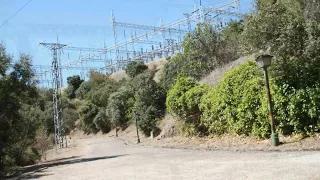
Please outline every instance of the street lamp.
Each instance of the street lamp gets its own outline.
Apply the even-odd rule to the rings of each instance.
[[[261,55],[257,57],[256,60],[257,63],[260,68],[263,68],[264,72],[265,82],[267,93],[268,100],[268,104],[269,114],[271,122],[271,136],[272,144],[273,146],[277,146],[280,144],[279,141],[278,135],[276,132],[274,119],[273,114],[272,106],[271,95],[270,91],[268,74],[267,69],[271,64],[271,59],[272,61],[273,56],[269,55]]]

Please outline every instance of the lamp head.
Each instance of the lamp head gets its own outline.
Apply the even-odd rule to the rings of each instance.
[[[271,61],[273,57],[274,56],[268,55],[261,55],[257,57],[256,60],[257,63],[260,68],[267,68],[271,65]]]

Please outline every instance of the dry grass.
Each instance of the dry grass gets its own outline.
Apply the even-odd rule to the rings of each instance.
[[[222,66],[223,67],[218,68],[213,71],[208,75],[200,80],[200,83],[204,83],[213,86],[217,85],[218,83],[222,78],[224,73],[231,70],[236,67],[245,62],[249,59],[251,58],[246,56],[245,57],[241,57],[235,61],[229,63]]]
[[[162,139],[157,139],[148,141],[143,144],[146,146],[158,147],[171,148],[185,149],[204,150],[217,150],[240,151],[320,151],[320,136],[319,134],[303,139],[292,136],[287,137],[281,136],[279,138],[282,144],[282,145],[275,147],[271,146],[271,139],[264,140],[260,140],[252,137],[238,136],[228,135],[212,137],[211,138],[207,137],[202,138],[198,137],[182,137],[178,136]]]
[[[120,71],[114,73],[110,75],[110,78],[116,80],[114,81],[119,81],[123,79],[129,79],[129,77],[125,72],[124,70]]]
[[[164,65],[167,62],[165,58],[161,59],[160,59],[153,61],[149,62],[145,65],[147,65],[149,70],[155,69],[156,71],[154,79],[157,82],[159,82],[161,73]],[[128,80],[129,79],[130,79],[128,75],[126,74],[124,70],[120,71],[111,74],[110,78],[115,80],[118,81],[122,80],[123,78]]]
[[[160,122],[158,126],[161,130],[161,132],[158,137],[159,138],[164,138],[176,136],[178,132],[178,127],[177,122],[172,115],[168,114],[165,115],[165,116]]]

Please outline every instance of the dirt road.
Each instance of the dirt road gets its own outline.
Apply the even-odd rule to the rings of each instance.
[[[61,179],[73,179],[77,180],[82,179],[103,179],[108,180],[137,179],[141,180],[160,179],[172,179],[176,180],[185,179],[195,180],[216,179],[320,179],[320,152],[241,152],[219,151],[202,151],[182,150],[144,147],[127,144],[120,140],[108,137],[80,139],[77,147],[60,156],[65,158],[58,161],[53,161],[46,164],[33,166],[25,170],[30,171],[19,178],[21,179],[50,179],[54,180]]]

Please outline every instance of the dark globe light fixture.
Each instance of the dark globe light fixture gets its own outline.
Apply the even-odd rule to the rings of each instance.
[[[272,106],[271,95],[270,91],[268,74],[267,69],[271,64],[271,59],[272,61],[273,56],[269,55],[261,55],[257,57],[256,60],[257,63],[260,68],[263,68],[264,72],[265,82],[267,93],[268,100],[268,104],[269,114],[271,122],[271,136],[272,144],[273,146],[277,146],[280,144],[279,140],[278,135],[276,132]]]

